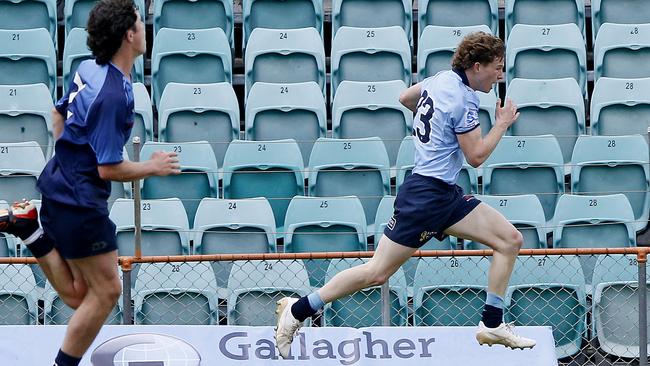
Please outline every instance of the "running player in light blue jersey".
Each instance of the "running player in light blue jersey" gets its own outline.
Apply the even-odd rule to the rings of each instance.
[[[442,240],[448,235],[483,243],[495,250],[488,275],[488,292],[485,307],[475,336],[480,344],[500,344],[510,348],[533,348],[536,342],[516,334],[510,324],[503,323],[503,298],[518,254],[523,242],[522,234],[497,211],[473,197],[465,195],[456,183],[464,157],[471,166],[478,167],[488,158],[506,131],[518,117],[517,107],[509,99],[502,108],[500,99],[497,103],[495,124],[487,135],[482,138],[478,117],[479,99],[475,91],[489,92],[503,76],[505,44],[497,37],[480,31],[469,35],[459,44],[452,61],[452,70],[441,72],[405,90],[400,97],[400,102],[416,113],[413,124],[416,152],[413,172],[402,185],[395,200],[394,215],[389,221],[372,259],[365,264],[340,272],[319,290],[303,298],[283,298],[278,303],[277,313],[276,344],[282,357],[287,358],[294,335],[305,319],[312,316],[325,304],[365,288],[383,284],[419,248],[433,237]]]

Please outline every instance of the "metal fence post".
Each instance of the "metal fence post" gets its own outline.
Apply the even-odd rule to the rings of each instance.
[[[381,286],[382,311],[382,326],[391,326],[390,312],[391,304],[390,298],[390,294],[389,279],[387,279],[385,283]]]
[[[131,291],[131,282],[132,266],[129,264],[127,269],[122,268],[122,289],[123,293],[122,304],[122,325],[130,325],[132,324]]]
[[[134,253],[136,258],[141,258],[141,202],[140,181],[141,180],[137,179],[133,181],[134,214],[134,231],[135,249]],[[133,139],[133,149],[134,153],[133,160],[139,163],[140,159],[141,141],[139,136],[135,136]]]
[[[638,269],[638,284],[639,306],[639,366],[647,366],[647,295],[646,282],[647,282],[646,275],[646,263],[647,259],[645,253],[640,253],[637,255]]]

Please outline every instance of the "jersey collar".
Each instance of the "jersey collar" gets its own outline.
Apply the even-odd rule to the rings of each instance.
[[[468,87],[470,87],[468,79],[465,71],[461,69],[457,68],[453,68],[452,70],[460,77],[463,83],[464,84]]]

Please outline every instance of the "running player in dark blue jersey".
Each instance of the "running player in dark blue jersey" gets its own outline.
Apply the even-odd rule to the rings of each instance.
[[[53,130],[56,141],[54,155],[40,175],[37,187],[42,194],[41,227],[39,226],[35,207],[28,202],[14,204],[8,211],[0,211],[0,230],[19,236],[34,255],[52,285],[66,304],[76,310],[70,320],[62,346],[55,360],[54,366],[77,366],[116,304],[121,293],[121,285],[116,267],[117,253],[115,226],[109,218],[107,203],[111,188],[111,181],[131,181],[151,176],[160,176],[180,173],[178,161],[175,153],[155,152],[148,161],[135,163],[123,159],[123,148],[130,135],[134,120],[134,103],[131,72],[135,59],[146,51],[145,28],[132,0],[100,0],[90,12],[87,28],[88,34],[88,46],[95,57],[80,64],[64,96],[57,103],[53,112]]]

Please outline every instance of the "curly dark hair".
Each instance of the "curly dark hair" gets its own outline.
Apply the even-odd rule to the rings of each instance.
[[[90,12],[87,27],[88,36],[87,41],[87,45],[96,59],[96,62],[101,65],[108,63],[121,46],[123,40],[127,30],[134,28],[137,20],[136,9],[133,0],[99,0]]]
[[[452,61],[452,67],[456,69],[466,70],[470,68],[477,62],[481,64],[486,64],[504,58],[505,46],[503,41],[494,35],[479,31],[468,34],[461,42],[454,54]]]

